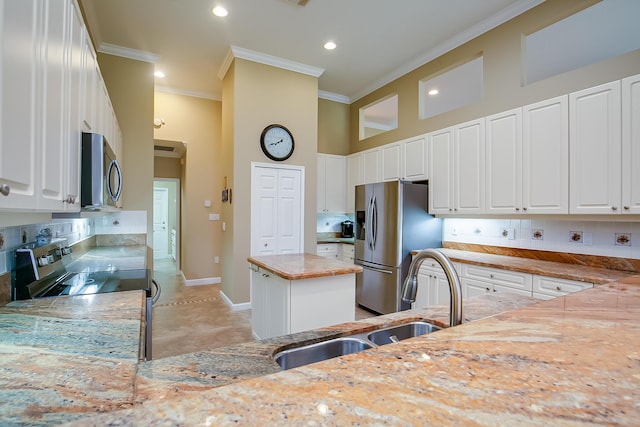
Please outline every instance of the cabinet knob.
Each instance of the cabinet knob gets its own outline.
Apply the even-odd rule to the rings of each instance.
[[[76,197],[71,195],[68,195],[66,199],[62,201],[65,203],[71,204],[75,204],[76,200]]]
[[[489,292],[492,290],[488,287],[486,287],[486,291]]]
[[[494,275],[492,274],[490,274],[490,278],[494,278]]]
[[[628,206],[624,206],[624,210],[628,210],[631,208]]]
[[[523,211],[527,211],[527,208],[525,207],[523,207]]]
[[[10,186],[6,184],[2,184],[0,187],[0,194],[5,195],[3,196],[8,196],[10,193]]]
[[[562,289],[561,286],[556,286],[556,290],[559,291],[563,290]]]
[[[266,243],[265,242],[264,247],[267,247],[269,245]]]
[[[518,207],[515,208],[516,212],[519,212],[520,210],[520,208],[516,208]]]
[[[448,209],[450,213],[452,210],[451,208]]]
[[[613,211],[617,211],[617,207],[616,206],[612,206],[611,209]]]

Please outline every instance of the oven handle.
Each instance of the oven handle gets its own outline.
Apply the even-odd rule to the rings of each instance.
[[[152,305],[156,305],[155,304],[158,300],[161,294],[161,287],[155,279],[150,280],[156,289],[155,295],[153,297],[152,301]]]

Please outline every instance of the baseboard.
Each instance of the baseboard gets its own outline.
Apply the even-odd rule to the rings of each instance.
[[[249,302],[245,303],[235,304],[226,296],[222,290],[221,289],[220,294],[222,299],[229,308],[233,311],[241,311],[251,309],[251,303]]]
[[[221,283],[221,278],[219,277],[204,278],[200,279],[195,279],[187,280],[184,275],[182,271],[180,271],[180,275],[181,275],[185,282],[185,286],[193,286],[208,285],[217,284]]]

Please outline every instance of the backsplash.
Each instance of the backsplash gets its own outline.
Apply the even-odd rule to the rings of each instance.
[[[123,211],[98,217],[65,219],[52,219],[50,222],[0,228],[0,275],[14,269],[15,250],[28,243],[37,242],[39,234],[43,239],[46,235],[52,240],[65,239],[68,246],[72,245],[94,235],[146,234],[146,211]],[[110,239],[102,239],[107,242]]]
[[[587,221],[538,219],[468,219],[446,218],[443,225],[443,241],[507,247],[604,256],[640,259],[640,222]]]
[[[329,213],[317,213],[317,227],[316,231],[319,233],[326,232],[341,232],[341,225],[343,221],[349,220],[354,221],[354,216],[352,215]]]

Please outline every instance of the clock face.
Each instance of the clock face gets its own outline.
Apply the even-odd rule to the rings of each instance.
[[[277,161],[282,161],[287,159],[292,155],[294,148],[294,143],[293,136],[285,126],[273,124],[266,127],[261,134],[261,147],[264,153],[271,159]]]

